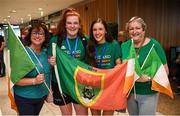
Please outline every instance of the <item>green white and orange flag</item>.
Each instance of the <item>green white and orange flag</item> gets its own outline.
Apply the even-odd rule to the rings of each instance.
[[[9,54],[10,60],[10,68],[9,66],[10,73],[9,71],[10,75],[10,79],[12,81],[8,83],[10,84],[10,83],[14,84],[20,80],[22,78],[28,73],[34,69],[35,67],[35,66],[30,57],[25,48],[18,37],[16,35],[10,24],[8,26],[8,48],[10,52],[10,56]],[[16,109],[15,103],[13,103],[13,96],[12,91],[9,91],[13,89],[9,88],[8,94],[10,98],[11,102],[12,109]]]
[[[124,90],[123,92],[128,96],[134,85],[136,80],[141,76],[141,71],[140,66],[137,59],[136,52],[134,47],[133,40],[131,40],[131,42],[129,51],[128,55],[129,54],[127,58],[128,62],[127,68],[127,72],[125,77],[126,77],[124,86]]]
[[[128,61],[127,61],[120,65],[118,65],[114,68],[105,70],[92,67],[76,59],[75,59],[61,51],[61,49],[57,47],[56,50],[56,61],[61,82],[61,87],[63,91],[64,92],[71,96],[73,99],[87,107],[94,109],[112,110],[123,109],[127,107],[127,98],[125,94],[123,94],[123,89],[125,78],[127,67]]]
[[[142,73],[150,77],[151,77],[152,81],[152,84],[151,89],[157,91],[158,91],[167,95],[171,97],[172,99],[173,97],[173,93],[169,82],[167,73],[161,61],[154,48],[154,44],[153,44],[141,68],[142,69]]]

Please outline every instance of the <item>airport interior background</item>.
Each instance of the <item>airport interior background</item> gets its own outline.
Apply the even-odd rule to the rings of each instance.
[[[68,7],[72,7],[76,9],[81,15],[84,32],[88,35],[91,22],[98,17],[102,18],[107,21],[110,32],[115,39],[117,39],[118,33],[120,31],[125,31],[125,27],[126,23],[130,18],[134,16],[138,16],[142,17],[145,21],[147,25],[147,36],[151,36],[160,42],[166,53],[168,64],[170,71],[169,78],[172,88],[175,93],[176,89],[176,76],[177,70],[174,64],[175,60],[177,56],[180,52],[180,39],[178,39],[180,36],[180,0],[50,0],[52,1],[44,0],[30,0],[26,1],[22,0],[1,0],[0,9],[0,35],[4,36],[5,40],[7,40],[7,23],[10,22],[17,36],[23,38],[27,34],[27,30],[32,23],[35,23],[40,20],[40,21],[44,22],[49,29],[49,31],[53,32],[53,28],[56,28],[57,26],[63,10]],[[180,115],[180,94],[174,94],[174,100],[165,95],[160,94],[157,112],[157,114],[162,115]],[[7,96],[7,76],[5,76],[0,78],[0,107],[2,115],[12,115],[16,114],[10,107],[9,100]],[[41,114],[44,115],[48,114],[51,115],[56,115],[60,114],[60,110],[52,104],[46,104]],[[123,115],[128,115],[127,112]],[[13,6],[7,6],[11,4]],[[116,112],[116,115],[120,114]]]

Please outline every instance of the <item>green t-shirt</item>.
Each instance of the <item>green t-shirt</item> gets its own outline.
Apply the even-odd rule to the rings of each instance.
[[[81,38],[78,37],[77,47],[76,50],[75,54],[75,58],[81,61],[84,61],[85,59],[85,49],[83,44]],[[60,46],[60,49],[66,53],[67,54],[71,55],[71,52],[70,51],[67,43],[65,38],[64,38]],[[52,54],[52,43],[56,43],[57,45],[57,40],[60,38],[57,36],[53,36],[55,37],[52,37],[49,43],[48,51],[48,55],[51,56]],[[73,39],[68,39],[69,41],[70,46],[72,51],[73,51],[72,53],[74,53],[74,46],[75,48],[76,38],[71,38]],[[57,82],[55,75],[54,69],[52,72],[52,80],[55,82]],[[86,37],[85,38],[88,42],[88,38]]]
[[[113,42],[107,42],[103,44],[98,44],[96,47],[96,61],[98,65],[98,68],[107,69],[113,68],[116,65],[115,62],[119,57],[120,59],[120,46],[118,42],[114,40]]]
[[[154,44],[154,47],[158,55],[161,60],[162,63],[165,64],[167,63],[166,56],[164,51],[160,44],[155,40],[156,39],[151,38],[150,42],[144,46],[141,47],[139,51],[138,49],[139,55],[139,59],[138,59],[140,66],[142,65],[149,51],[153,44]],[[136,82],[135,85],[135,90],[137,94],[141,94],[142,95],[147,94],[151,94],[157,92],[152,90],[151,89],[151,83],[152,85],[151,81],[149,82]],[[131,40],[128,40],[128,41],[122,44],[121,47],[121,52],[122,60],[123,62],[126,58],[127,59],[129,52],[131,44],[132,43]],[[134,91],[134,87],[131,92],[132,94]]]

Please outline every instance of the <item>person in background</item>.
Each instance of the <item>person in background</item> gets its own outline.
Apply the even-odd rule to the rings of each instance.
[[[124,42],[127,41],[127,37],[125,31],[119,31],[118,34],[118,41],[120,45]]]
[[[21,35],[20,39],[23,44],[23,45],[27,45],[26,40],[25,41],[26,36],[28,33],[28,27],[24,27],[26,28],[21,29]]]
[[[5,46],[4,38],[1,34],[0,36],[0,77],[4,77],[5,75],[5,68],[4,59],[3,50]]]
[[[135,47],[136,53],[140,66],[142,66],[146,56],[147,56],[149,51],[153,44],[154,44],[154,48],[162,62],[167,73],[168,74],[169,74],[169,70],[168,67],[165,53],[163,49],[159,43],[154,39],[146,36],[146,30],[147,26],[143,19],[139,17],[133,17],[127,22],[126,27],[126,29],[128,34],[131,39],[123,43],[121,47],[122,51],[122,60],[123,62],[126,58],[127,59],[130,50],[130,46],[132,43],[131,38],[134,42],[133,43]],[[151,89],[151,85],[152,83],[151,78],[146,75],[142,74],[142,76],[138,79],[137,79],[133,88],[128,98],[128,111],[130,115],[155,115],[158,101],[159,94],[158,92]]]
[[[87,52],[86,63],[87,63],[95,67],[103,69],[110,69],[112,68],[116,65],[121,63],[120,56],[120,47],[117,41],[112,38],[108,33],[108,30],[106,22],[100,18],[98,18],[98,19],[92,22],[90,29],[90,39],[88,43]],[[92,115],[101,115],[101,110],[91,109]],[[114,111],[108,111],[102,110],[102,115],[113,115]]]
[[[175,77],[175,81],[176,81],[174,94],[179,95],[180,95],[180,52],[177,52],[176,58],[175,61],[176,72]]]
[[[48,86],[49,88],[50,82],[50,73],[51,75],[50,65],[48,62],[47,49],[46,49],[48,41],[49,35],[47,28],[44,25],[38,24],[31,27],[28,32],[29,32],[26,37],[27,44],[26,49],[32,60],[35,64],[38,70],[34,69],[30,72],[24,77],[19,80],[14,86],[13,89],[14,89],[14,93],[15,103],[16,103],[19,114],[20,115],[39,115],[40,112],[46,98],[49,92],[45,84],[45,82]],[[39,70],[40,74],[38,72]]]
[[[50,24],[49,33],[52,35],[50,36],[55,36],[57,33],[57,29],[56,25],[52,24],[51,26]]]
[[[81,23],[80,15],[75,9],[71,8],[66,8],[68,9],[65,9],[61,19],[60,20],[60,21],[57,28],[57,36],[52,37],[49,44],[48,55],[49,53],[49,61],[51,65],[54,65],[56,62],[56,60],[54,56],[52,56],[52,43],[56,43],[58,47],[60,47],[65,53],[70,55],[75,58],[81,61],[84,61],[85,57],[85,54],[86,46],[85,46],[83,41],[87,40],[87,39],[83,33],[83,31]],[[60,106],[60,109],[62,113],[62,115],[72,115],[72,111],[73,107],[74,107],[76,115],[88,115],[88,109],[80,104],[79,104],[70,96],[64,93],[61,95],[58,86],[56,78],[54,71],[53,70],[52,79],[52,88],[54,100],[54,104]],[[64,97],[65,101],[63,100]]]

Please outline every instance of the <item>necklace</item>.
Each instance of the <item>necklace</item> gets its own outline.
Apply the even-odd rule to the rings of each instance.
[[[142,47],[144,43],[146,38],[144,37],[143,41],[141,41],[143,42],[139,44],[141,45],[137,48],[136,49],[137,58],[139,59],[140,54],[139,56],[139,54]]]

